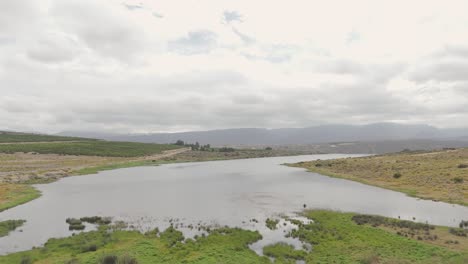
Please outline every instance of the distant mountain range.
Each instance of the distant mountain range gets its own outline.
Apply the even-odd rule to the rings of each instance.
[[[234,145],[238,146],[245,145],[282,145],[315,144],[335,142],[366,142],[396,140],[419,140],[424,139],[468,141],[468,128],[450,129],[442,129],[427,125],[411,125],[391,123],[376,123],[365,125],[326,125],[302,128],[282,128],[278,129],[248,128],[229,129],[201,131],[170,133],[132,134],[102,133],[79,131],[67,131],[59,133],[59,135],[95,138],[108,140],[121,141],[146,142],[159,143],[173,143],[178,140],[182,140],[189,143],[199,142],[201,144],[210,144],[215,146]]]

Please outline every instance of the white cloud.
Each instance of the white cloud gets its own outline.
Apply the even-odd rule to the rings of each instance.
[[[50,132],[72,129],[118,129],[122,131],[168,131],[233,127],[266,127],[307,126],[322,123],[363,123],[398,120],[402,122],[426,123],[443,127],[460,126],[460,120],[468,120],[468,37],[467,1],[442,1],[313,1],[309,0],[281,1],[238,1],[216,0],[182,1],[59,0],[31,1],[0,1],[0,129],[32,130]]]

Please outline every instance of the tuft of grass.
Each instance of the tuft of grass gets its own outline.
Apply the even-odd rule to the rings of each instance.
[[[263,249],[263,254],[270,257],[275,258],[275,262],[284,263],[290,262],[294,263],[298,260],[303,260],[306,258],[307,254],[308,253],[303,250],[296,250],[293,246],[283,242],[279,242],[274,244],[265,246]]]
[[[279,224],[279,219],[273,219],[267,218],[265,222],[266,226],[271,230],[276,230],[277,228],[278,222]]]

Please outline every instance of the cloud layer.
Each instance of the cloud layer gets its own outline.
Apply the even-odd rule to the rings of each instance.
[[[341,1],[238,1],[216,0],[184,1],[56,0],[36,1],[0,1],[0,129],[54,132],[65,130],[110,130],[124,132],[147,132],[238,127],[299,127],[330,123],[350,123],[357,124],[388,121],[407,123],[425,123],[441,127],[464,126],[468,119],[468,20],[464,10],[468,9],[466,1],[451,1],[450,5],[441,1],[354,1],[348,3]]]

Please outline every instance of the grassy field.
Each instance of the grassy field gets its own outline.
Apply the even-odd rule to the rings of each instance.
[[[260,239],[261,235],[257,232],[233,228],[212,229],[207,236],[199,236],[194,239],[185,239],[181,233],[172,227],[162,232],[155,230],[144,234],[134,231],[113,230],[108,226],[102,226],[96,231],[86,232],[68,238],[50,239],[44,247],[0,257],[0,263],[18,263],[22,260],[29,260],[33,263],[98,263],[105,258],[117,257],[137,260],[139,264],[154,263],[271,263],[267,257],[259,256],[249,249],[248,245]],[[375,226],[365,223],[358,224],[354,218],[360,215],[327,211],[311,211],[303,213],[315,222],[308,224],[300,224],[298,229],[288,234],[313,245],[312,251],[296,250],[291,246],[281,243],[266,246],[263,251],[265,255],[276,258],[276,263],[293,263],[297,260],[304,260],[309,263],[461,263],[468,261],[468,248],[454,248],[452,244],[443,243],[442,238],[440,245],[431,244],[427,241],[396,234],[394,230],[388,230],[383,226]],[[466,243],[467,237],[459,237],[448,233],[446,228],[434,227],[430,232],[445,232],[449,238]]]
[[[169,263],[270,263],[269,258],[259,256],[248,248],[248,244],[253,243],[262,237],[257,232],[235,229],[224,229],[216,231],[205,237],[201,236],[194,240],[189,239],[182,243],[183,237],[179,231],[171,228],[160,233],[156,231],[145,235],[138,232],[126,231],[115,231],[109,234],[106,227],[101,227],[99,231],[93,231],[61,239],[52,239],[48,241],[44,248],[4,256],[0,256],[0,263],[18,263],[27,258],[33,263],[86,263],[93,264],[100,263],[105,256],[116,256],[121,257],[126,255],[137,260],[139,264]]]
[[[291,164],[291,166],[302,167],[314,172],[334,177],[343,178],[398,191],[403,192],[409,195],[426,199],[430,199],[465,205],[468,205],[468,149],[447,150],[428,152],[412,152],[357,158],[351,158],[331,160],[321,160]]]
[[[359,225],[352,219],[357,214],[349,213],[343,213],[327,211],[311,211],[304,214],[315,221],[313,223],[302,226],[297,232],[293,232],[293,236],[297,236],[302,240],[313,244],[313,250],[306,256],[306,263],[461,263],[467,263],[468,259],[468,247],[461,250],[450,248],[450,244],[441,243],[442,246],[433,245],[425,240],[421,240],[396,234],[379,226],[375,226],[365,224]],[[458,237],[452,234],[452,239],[457,240],[463,240],[465,244],[467,237]],[[437,229],[444,233],[444,228],[438,227]]]
[[[54,136],[50,135],[33,134],[25,133],[4,132],[0,132],[0,143],[4,143],[27,142],[42,142],[65,141],[87,141],[94,140],[96,139],[91,139],[75,137]]]
[[[7,236],[11,230],[12,231],[16,229],[16,228],[21,226],[26,221],[22,220],[6,220],[8,221],[4,221],[0,222],[0,237]]]
[[[40,196],[40,192],[33,187],[29,185],[23,184],[10,184],[0,183],[0,212],[2,211],[30,201]]]
[[[145,143],[123,142],[100,141],[82,141],[78,142],[45,143],[11,144],[0,144],[0,153],[10,153],[21,152],[25,153],[32,152],[43,154],[77,155],[94,156],[119,157],[132,157],[145,156],[157,154],[163,151],[179,148],[178,146],[165,144],[153,144]]]

